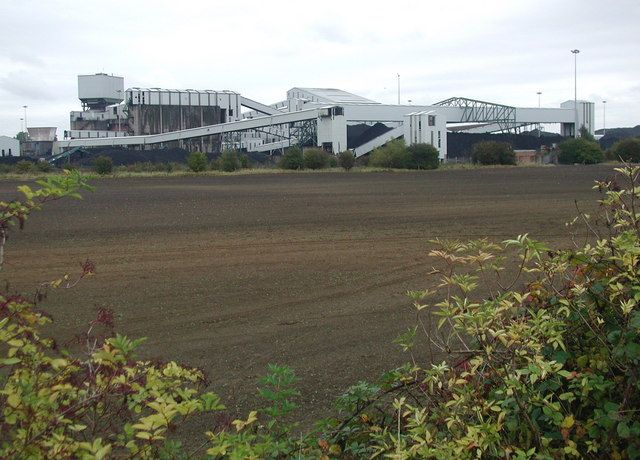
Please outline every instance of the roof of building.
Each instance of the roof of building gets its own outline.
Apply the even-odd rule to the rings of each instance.
[[[149,88],[131,87],[125,91],[135,91],[156,92],[160,92],[165,93],[169,92],[176,93],[191,93],[202,94],[207,93],[212,94],[216,93],[233,94],[240,94],[234,91],[226,90],[209,90],[181,89],[173,89],[159,88],[155,87],[153,88]]]
[[[347,103],[370,104],[379,104],[378,102],[335,88],[308,88],[296,87],[291,90],[300,90],[309,93],[317,98],[321,102],[341,104]]]

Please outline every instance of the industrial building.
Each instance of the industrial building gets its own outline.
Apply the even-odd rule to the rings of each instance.
[[[407,144],[428,143],[438,149],[441,159],[447,159],[447,131],[457,131],[476,133],[511,132],[541,124],[559,124],[563,136],[573,135],[578,127],[584,126],[591,134],[594,130],[594,104],[587,101],[567,101],[558,108],[522,108],[459,97],[455,97],[430,105],[407,105],[383,104],[339,89],[295,87],[286,92],[286,99],[270,104],[258,102],[233,91],[191,90],[177,90],[153,88],[130,88],[125,91],[122,78],[100,74],[78,77],[78,92],[84,111],[71,113],[71,130],[65,133],[65,140],[56,143],[55,152],[61,152],[76,147],[121,146],[136,148],[182,147],[189,150],[218,151],[228,148],[259,152],[275,152],[294,144],[318,146],[335,154],[350,148],[359,157],[393,139],[404,138]]]
[[[0,138],[0,157],[20,156],[20,143],[18,139],[2,135]]]
[[[21,147],[23,156],[28,156],[37,158],[50,156],[54,147],[54,144],[57,140],[57,127],[27,127],[27,139],[23,141]]]

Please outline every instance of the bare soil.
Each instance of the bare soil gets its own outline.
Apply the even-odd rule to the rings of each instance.
[[[10,280],[12,289],[32,291],[36,284],[75,271],[87,257],[96,262],[98,274],[71,290],[52,292],[43,307],[56,319],[51,333],[63,343],[85,328],[99,306],[115,310],[118,331],[133,337],[148,337],[140,353],[147,358],[174,359],[206,370],[212,389],[222,395],[234,417],[257,405],[256,381],[270,363],[290,365],[300,377],[301,402],[307,419],[330,414],[332,400],[357,380],[373,379],[407,359],[391,341],[413,321],[412,310],[404,291],[425,288],[432,261],[426,255],[430,239],[441,238],[504,240],[525,232],[560,247],[570,243],[564,224],[576,214],[574,199],[587,211],[593,211],[598,194],[591,189],[594,180],[612,175],[611,166],[561,166],[542,168],[507,168],[396,173],[338,173],[113,179],[95,180],[96,193],[85,193],[82,201],[67,200],[52,203],[28,220],[26,228],[9,239],[2,280]],[[0,182],[3,197],[15,196],[16,182]]]

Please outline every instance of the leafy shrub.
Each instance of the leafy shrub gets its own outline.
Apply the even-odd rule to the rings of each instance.
[[[220,170],[227,172],[232,172],[237,170],[241,168],[242,166],[237,152],[232,150],[227,150],[221,153],[219,158]]]
[[[105,175],[111,173],[113,169],[113,162],[111,158],[107,156],[99,156],[94,159],[93,164],[93,168],[95,172],[101,175]]]
[[[338,166],[338,160],[336,156],[337,155],[329,154],[328,153],[329,165],[327,165],[331,168],[334,168]]]
[[[190,170],[194,172],[202,172],[206,170],[208,162],[205,154],[201,152],[192,152],[187,159],[187,164]]]
[[[50,172],[53,170],[53,166],[47,161],[38,161],[35,165],[36,169],[41,172],[48,173],[46,172]]]
[[[603,161],[603,153],[598,143],[580,138],[574,138],[563,141],[559,146],[560,152],[559,151],[558,160],[560,164],[595,164]]]
[[[240,156],[240,160],[241,168],[243,169],[247,169],[252,167],[252,164],[250,159],[248,155],[247,154],[243,154]]]
[[[28,173],[32,170],[33,164],[31,161],[25,160],[21,160],[16,163],[15,168],[16,172],[22,174]]]
[[[637,369],[640,362],[640,310],[639,306],[640,266],[635,255],[640,252],[640,214],[631,210],[640,168],[617,169],[623,177],[596,184],[604,192],[602,225],[582,214],[572,224],[585,222],[596,243],[565,250],[554,250],[524,235],[497,245],[484,240],[466,243],[455,241],[436,241],[430,256],[436,259],[434,287],[408,293],[417,316],[416,324],[394,340],[411,358],[409,364],[387,373],[378,385],[361,383],[351,388],[339,401],[344,416],[327,438],[343,446],[358,446],[362,456],[450,458],[604,458],[612,455],[622,458],[637,458],[640,453],[640,386]],[[504,280],[505,255],[516,252],[519,267],[512,280]],[[429,356],[432,364],[422,367],[418,356]],[[449,356],[443,363],[435,360],[442,354]]]
[[[309,169],[323,169],[329,166],[329,154],[321,149],[315,148],[311,148],[304,151],[304,166]]]
[[[472,154],[471,158],[473,163],[484,165],[516,165],[516,160],[515,153],[512,148],[511,144],[505,142],[491,141],[482,141],[473,145]]]
[[[134,351],[142,342],[111,333],[113,314],[103,308],[80,339],[84,352],[78,355],[57,349],[41,330],[51,320],[23,296],[0,291],[0,458],[193,458],[200,448],[213,458],[537,458],[637,458],[640,454],[640,261],[640,214],[635,208],[640,167],[617,169],[618,177],[595,184],[602,193],[602,215],[593,220],[581,213],[570,226],[584,223],[594,242],[556,251],[526,235],[498,244],[483,240],[468,242],[436,240],[429,254],[435,261],[433,286],[408,293],[416,323],[393,341],[408,355],[407,363],[383,375],[379,383],[358,382],[335,401],[340,418],[324,420],[308,435],[287,421],[297,408],[296,376],[290,368],[272,365],[258,384],[265,407],[206,433],[206,441],[190,453],[172,439],[174,426],[194,414],[224,409],[217,395],[203,392],[203,373],[168,362],[135,361]],[[40,189],[21,186],[22,201],[0,202],[0,231],[5,238],[8,230],[52,199],[78,196],[77,190],[88,187],[83,177],[75,173],[39,181]],[[76,283],[67,275],[46,284],[49,289],[63,288]],[[507,257],[516,257],[518,267],[512,279],[505,279]],[[87,260],[77,280],[93,275],[96,267]],[[107,338],[92,331],[103,328]]]
[[[432,145],[424,143],[414,144],[407,148],[409,155],[409,161],[407,166],[411,169],[435,169],[439,167],[440,163],[438,150]]]
[[[304,169],[304,159],[302,151],[299,146],[293,146],[286,149],[282,157],[279,162],[279,167],[283,169],[297,170]]]
[[[200,392],[205,382],[202,371],[179,366],[174,362],[135,361],[134,351],[143,340],[132,340],[112,332],[113,313],[101,308],[86,332],[77,338],[84,348],[76,355],[58,349],[53,341],[43,335],[42,329],[51,319],[25,297],[3,290],[0,294],[0,390],[0,458],[159,458],[166,455],[167,446],[165,439],[177,422],[197,413],[224,409],[216,394]],[[26,185],[18,187],[24,199],[10,202],[0,202],[0,230],[4,237],[0,241],[3,250],[7,232],[15,224],[22,226],[26,218],[46,202],[66,197],[79,197],[78,190],[90,189],[85,178],[76,172],[39,181],[40,188],[34,190]],[[43,289],[70,288],[82,279],[94,275],[95,265],[88,259],[75,279],[67,275],[42,285],[35,297],[36,301],[44,297]]]
[[[369,165],[374,167],[391,168],[407,168],[410,162],[410,156],[406,147],[404,140],[392,140],[383,146],[376,149],[370,154]]]
[[[617,142],[611,147],[610,154],[611,159],[635,163],[640,162],[640,138],[626,138]]]
[[[352,152],[347,150],[340,153],[338,159],[339,166],[348,171],[354,167],[355,163],[355,157]]]

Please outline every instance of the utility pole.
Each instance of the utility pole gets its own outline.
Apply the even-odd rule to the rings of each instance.
[[[578,138],[578,117],[577,94],[577,56],[580,51],[581,50],[575,49],[570,52],[574,54],[574,109],[575,113],[574,132],[574,138]]]
[[[602,101],[603,105],[603,136],[607,135],[606,134],[606,105],[607,101],[605,100]]]
[[[397,76],[398,90],[398,96],[397,94],[398,101],[398,105],[402,104],[401,103],[401,99],[400,84],[400,75],[398,72]]]

